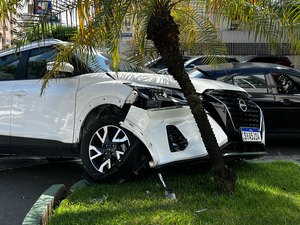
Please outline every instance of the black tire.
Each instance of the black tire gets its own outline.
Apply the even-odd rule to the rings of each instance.
[[[125,180],[133,174],[136,174],[139,168],[147,167],[147,163],[149,160],[149,154],[144,145],[129,131],[119,125],[119,123],[122,119],[121,117],[114,115],[106,115],[98,119],[88,122],[84,128],[80,147],[81,157],[83,165],[87,173],[94,182],[107,181],[112,181]]]

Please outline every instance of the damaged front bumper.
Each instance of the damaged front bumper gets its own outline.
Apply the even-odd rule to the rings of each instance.
[[[151,167],[158,167],[179,162],[186,162],[208,158],[208,154],[203,142],[201,135],[189,108],[185,100],[179,92],[174,92],[174,90],[166,91],[166,89],[154,90],[149,91],[147,88],[143,88],[141,94],[140,89],[137,91],[133,91],[127,102],[131,105],[127,114],[123,122],[121,122],[121,126],[132,132],[147,148],[152,157],[150,164]],[[240,128],[235,126],[237,121],[231,114],[233,109],[228,109],[226,105],[222,102],[218,102],[214,99],[208,99],[204,94],[204,101],[208,119],[214,132],[218,144],[224,157],[243,158],[254,158],[266,154],[264,147],[264,121],[260,108],[256,113],[258,114],[257,125],[259,129],[261,140],[254,142],[242,141]],[[244,125],[239,119],[239,125]],[[208,107],[209,103],[211,107]]]
[[[132,106],[130,109],[124,121],[121,125],[130,131],[141,140],[148,149],[152,157],[153,161],[152,166],[154,167],[160,165],[167,164],[171,162],[191,159],[199,157],[203,157],[207,155],[207,152],[203,143],[202,139],[190,110],[188,107],[176,108],[167,108],[156,110],[146,110]],[[187,143],[185,147],[179,151],[172,151],[171,146],[177,143],[169,143],[171,139],[168,133],[168,127],[175,127],[179,136],[181,135],[186,139]],[[224,145],[227,141],[227,135],[220,129],[215,121],[209,117],[212,126],[219,145]]]
[[[121,124],[122,126],[130,131],[142,141],[149,151],[152,157],[151,167],[156,167],[182,161],[189,161],[207,158],[208,154],[205,147],[194,119],[190,111],[189,107],[175,108],[167,108],[156,110],[146,110],[133,106],[132,105],[125,119]],[[263,143],[244,143],[244,145],[247,146],[255,146],[250,152],[233,149],[230,151],[226,151],[231,147],[233,143],[228,143],[228,138],[226,134],[223,130],[210,115],[208,115],[209,121],[216,136],[217,141],[221,149],[227,149],[222,154],[227,157],[234,156],[234,157],[251,158],[260,156],[265,154]],[[177,151],[172,150],[173,146],[179,147]],[[172,135],[178,136],[178,140],[170,137]],[[174,130],[171,135],[170,127]],[[243,144],[243,143],[236,143],[237,144]]]

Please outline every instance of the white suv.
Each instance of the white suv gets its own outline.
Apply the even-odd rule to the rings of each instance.
[[[149,166],[156,168],[179,162],[189,162],[194,160],[205,159],[208,155],[189,108],[177,84],[171,76],[134,72],[121,72],[138,69],[124,64],[117,75],[109,69],[110,61],[100,53],[88,66],[74,56],[72,65],[66,63],[68,72],[73,72],[68,77],[50,80],[44,95],[40,96],[41,84],[41,78],[45,73],[47,63],[49,68],[57,53],[55,46],[65,44],[58,40],[48,40],[23,46],[18,54],[12,50],[0,53],[0,153],[7,154],[22,154],[44,156],[80,157],[87,172],[94,180],[111,180],[126,177],[133,173],[137,173],[142,169]],[[224,157],[255,158],[265,154],[264,145],[265,140],[263,115],[259,107],[250,100],[248,94],[241,88],[223,83],[208,80],[196,79],[192,81],[199,95],[204,100],[205,108]]]

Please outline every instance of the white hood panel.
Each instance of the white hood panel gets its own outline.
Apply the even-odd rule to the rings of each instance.
[[[123,81],[128,82],[133,82],[145,84],[150,85],[167,87],[172,88],[176,88],[180,89],[178,84],[176,80],[172,76],[168,75],[164,75],[144,73],[130,73],[120,72],[117,74],[114,72],[110,72],[109,75],[111,75],[118,83]],[[198,78],[190,78],[197,92],[198,93],[202,93],[208,89],[230,90],[239,91],[244,91],[243,89],[237,86],[232,85],[217,81]],[[96,73],[92,74],[86,74],[81,76],[81,82],[90,82],[95,83],[100,81],[102,82],[106,81],[108,82],[114,80],[104,73]]]

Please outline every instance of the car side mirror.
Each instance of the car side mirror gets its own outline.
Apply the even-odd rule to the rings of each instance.
[[[63,62],[59,63],[59,72],[63,73],[72,74],[74,71],[74,66],[67,62]],[[55,62],[48,62],[47,65],[47,71],[50,71],[54,69],[54,66]]]

